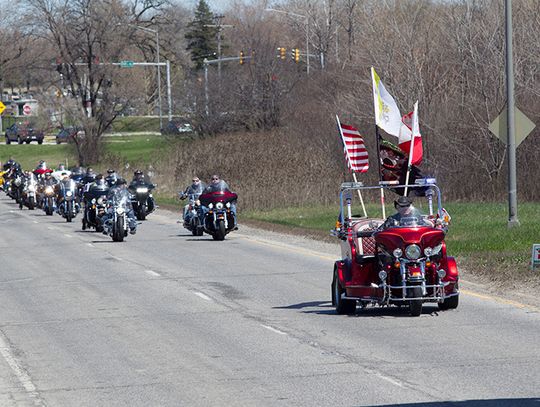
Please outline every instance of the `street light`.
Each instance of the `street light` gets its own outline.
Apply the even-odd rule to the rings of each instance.
[[[272,12],[276,12],[285,14],[300,18],[305,19],[306,29],[306,63],[307,75],[309,75],[310,70],[310,66],[309,43],[309,17],[306,15],[299,14],[292,12],[276,9],[271,8],[267,8],[263,11]]]
[[[164,129],[163,128],[162,109],[161,86],[160,61],[159,31],[145,27],[139,26],[135,24],[127,24],[127,25],[146,32],[152,33],[156,35],[156,41],[157,67],[157,73],[158,95],[158,105],[160,125],[160,130]]]

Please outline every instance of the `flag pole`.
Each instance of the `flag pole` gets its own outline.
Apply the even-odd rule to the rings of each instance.
[[[336,114],[336,119],[338,128],[344,147],[347,157],[349,165],[350,165],[350,158],[343,135],[340,121],[337,115]],[[362,195],[360,191],[361,190],[357,190],[358,195],[363,209],[364,215],[367,219],[367,213],[363,199]],[[357,178],[355,172],[351,169],[353,176],[354,182],[358,184]]]
[[[378,126],[377,125],[375,126],[376,132],[377,158],[378,164],[379,184],[382,180],[381,164],[380,153],[380,140],[381,136],[380,135]],[[385,204],[385,199],[384,190],[382,185],[380,185],[380,199],[382,210],[382,215],[383,219],[386,219]]]
[[[417,116],[418,100],[415,104],[413,112],[413,122],[411,128],[411,141],[409,155],[408,160],[408,164],[405,182],[405,185],[404,196],[407,196],[409,179],[411,170],[412,168],[412,160],[414,148],[415,128],[415,120],[417,120]]]

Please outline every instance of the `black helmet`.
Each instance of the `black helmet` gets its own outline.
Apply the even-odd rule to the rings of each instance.
[[[123,178],[118,178],[117,182],[116,180],[116,185],[124,185],[126,184],[126,180]]]
[[[108,174],[112,174],[116,172],[114,169],[108,169],[107,172]]]
[[[140,170],[136,170],[134,173],[135,176],[143,175],[143,172]]]

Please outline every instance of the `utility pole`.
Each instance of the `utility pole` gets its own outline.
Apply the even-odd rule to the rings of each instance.
[[[222,19],[226,16],[222,15],[214,15],[215,24],[208,24],[204,26],[206,27],[217,28],[217,57],[218,61],[221,59],[221,47],[222,37],[221,33],[224,27],[225,28],[232,28],[235,26],[231,25],[227,25],[221,24]],[[221,81],[221,62],[218,62],[218,75],[218,76]]]
[[[508,148],[508,186],[509,208],[509,213],[508,228],[520,225],[517,214],[517,188],[516,165],[516,151],[515,128],[515,111],[514,88],[513,55],[513,47],[512,43],[513,39],[512,28],[512,0],[505,0],[506,28],[506,73],[507,107],[507,134],[508,138],[507,142]]]

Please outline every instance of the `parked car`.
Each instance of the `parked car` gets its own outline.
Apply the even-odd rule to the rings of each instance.
[[[33,141],[37,141],[39,145],[43,143],[44,135],[43,131],[36,129],[34,124],[29,122],[22,123],[15,123],[7,128],[6,127],[5,136],[6,144],[11,144],[12,141],[21,144],[25,142],[28,144]]]
[[[194,131],[192,125],[189,121],[182,119],[174,119],[169,121],[165,127],[161,130],[162,134],[172,135],[176,135],[190,133]]]
[[[60,130],[56,136],[56,144],[67,143],[72,141],[74,137],[78,135],[80,131],[82,130],[77,127],[71,126],[70,127],[66,127],[61,129]]]

